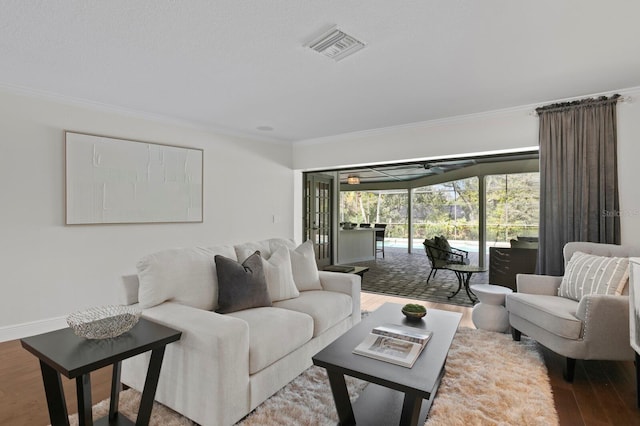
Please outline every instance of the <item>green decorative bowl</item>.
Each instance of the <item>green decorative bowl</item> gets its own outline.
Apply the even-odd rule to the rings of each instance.
[[[403,306],[401,310],[404,315],[410,320],[420,320],[426,315],[427,311],[425,307],[421,305],[415,304],[408,304]]]

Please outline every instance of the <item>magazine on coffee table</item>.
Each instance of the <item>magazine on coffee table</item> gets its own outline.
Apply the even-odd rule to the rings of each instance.
[[[419,329],[392,324],[386,324],[374,328],[367,336],[352,352],[356,354],[384,361],[406,367],[411,368],[422,351],[432,336],[432,332]]]

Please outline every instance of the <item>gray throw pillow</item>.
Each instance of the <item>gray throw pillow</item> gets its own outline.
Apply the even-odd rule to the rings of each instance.
[[[258,307],[272,306],[263,268],[262,259],[258,250],[242,263],[236,261],[220,255],[216,255],[214,259],[216,265],[218,280],[218,308],[215,312],[223,314]]]

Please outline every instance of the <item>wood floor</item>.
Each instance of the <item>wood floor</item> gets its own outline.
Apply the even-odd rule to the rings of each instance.
[[[577,361],[574,384],[567,384],[562,378],[562,358],[542,348],[549,374],[557,410],[561,425],[640,425],[640,410],[636,408],[635,377],[633,362],[623,362]],[[36,426],[49,424],[49,420],[39,366],[37,359],[21,347],[19,341],[0,342],[0,426]],[[406,303],[412,302],[425,304],[429,308],[448,310],[463,313],[461,327],[473,327],[470,308],[448,305],[444,305],[367,293],[362,293],[362,309],[373,310],[385,302]],[[91,377],[94,403],[108,397],[111,375],[109,367],[93,373]],[[76,413],[75,382],[63,378],[69,413]]]

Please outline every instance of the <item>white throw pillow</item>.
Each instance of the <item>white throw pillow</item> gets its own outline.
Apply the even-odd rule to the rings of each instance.
[[[256,251],[260,251],[262,257],[267,259],[271,256],[272,252],[270,245],[269,240],[262,240],[264,241],[249,242],[233,246],[235,250],[237,260],[241,263],[254,253]]]
[[[290,249],[291,262],[294,281],[299,291],[316,290],[323,290],[320,281],[312,240],[308,240],[294,249]]]
[[[584,295],[593,294],[609,294],[607,295],[621,294],[629,278],[629,259],[622,257],[609,257],[592,255],[581,252],[575,252],[567,264],[564,276],[558,291],[559,296],[568,298],[579,301]]]
[[[180,248],[161,251],[144,257],[137,264],[139,283],[138,297],[141,308],[148,308],[170,300],[197,308],[211,310],[217,307],[218,291],[214,257],[217,253],[235,260],[235,252],[232,246],[221,246],[208,248]]]
[[[299,296],[299,292],[294,281],[292,270],[291,260],[289,251],[286,247],[282,247],[273,253],[269,259],[262,258],[262,263],[268,289],[271,300],[273,302],[295,298]]]

